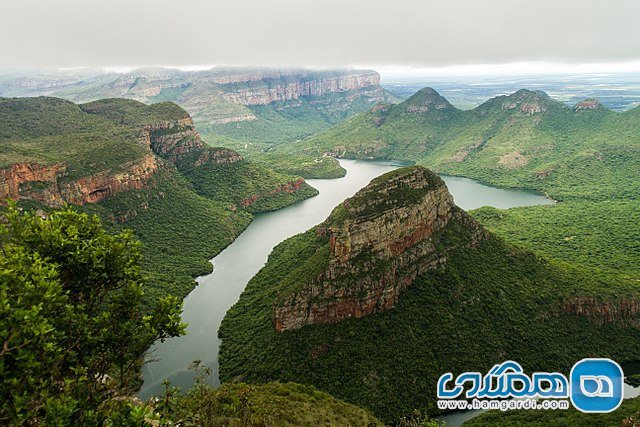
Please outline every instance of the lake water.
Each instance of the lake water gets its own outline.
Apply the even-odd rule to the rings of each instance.
[[[293,235],[303,232],[324,220],[334,207],[366,185],[375,177],[402,166],[401,162],[340,160],[341,165],[348,171],[344,178],[328,180],[307,180],[321,193],[317,196],[277,211],[257,215],[248,228],[230,245],[212,260],[214,270],[211,274],[197,278],[198,285],[184,300],[183,322],[188,323],[187,335],[167,340],[152,347],[148,357],[154,361],[145,365],[143,369],[144,383],[139,395],[144,398],[162,392],[162,380],[169,379],[173,385],[188,388],[193,382],[193,373],[186,368],[195,360],[200,360],[212,369],[212,384],[218,385],[218,351],[220,342],[217,337],[218,328],[226,312],[237,300],[248,282],[266,262],[269,254],[278,243]],[[503,208],[553,203],[549,199],[537,194],[524,191],[493,188],[465,178],[442,176],[457,204],[464,209],[472,209],[486,205]]]

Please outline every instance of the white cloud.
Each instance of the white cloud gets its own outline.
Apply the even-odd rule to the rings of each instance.
[[[454,64],[535,63],[602,63],[640,61],[640,26],[636,24],[640,11],[640,2],[636,0],[445,0],[108,0],[5,0],[0,7],[0,67],[41,67],[118,66],[166,64],[210,64],[286,66],[346,66],[353,64],[403,65],[424,68],[440,68]]]

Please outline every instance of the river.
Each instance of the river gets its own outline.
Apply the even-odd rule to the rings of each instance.
[[[248,282],[266,262],[269,254],[278,243],[323,221],[335,206],[355,193],[372,179],[382,174],[402,166],[401,163],[386,161],[370,161],[340,160],[341,165],[348,171],[344,178],[325,180],[306,180],[320,192],[318,196],[277,211],[257,215],[248,228],[229,246],[211,260],[214,267],[213,273],[197,278],[198,286],[185,298],[182,319],[188,324],[187,335],[155,344],[149,352],[149,359],[154,360],[143,367],[144,383],[139,394],[143,399],[161,392],[163,379],[169,379],[173,385],[187,388],[193,383],[193,373],[186,368],[193,360],[200,360],[212,369],[212,384],[218,385],[218,351],[220,342],[217,337],[217,331],[226,312],[237,300]],[[459,207],[467,210],[487,205],[502,208],[553,203],[552,201],[540,195],[525,191],[493,188],[466,178],[442,176]]]

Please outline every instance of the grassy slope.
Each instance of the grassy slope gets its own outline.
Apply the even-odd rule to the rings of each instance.
[[[262,163],[280,172],[296,174],[308,178],[334,178],[344,176],[345,171],[335,162],[316,155],[311,156],[298,153],[287,153],[287,155],[275,155],[270,152],[275,146],[284,145],[324,131],[342,120],[369,109],[372,104],[356,90],[347,92],[303,98],[294,101],[278,102],[267,105],[245,107],[258,119],[255,120],[212,125],[199,122],[197,114],[194,119],[203,130],[203,138],[214,145],[222,144],[239,151],[257,162]],[[386,99],[396,100],[392,94],[385,92]]]
[[[605,109],[574,111],[539,94],[528,94],[528,100],[546,105],[547,113],[529,116],[519,113],[505,113],[500,105],[506,98],[490,101],[470,113],[455,112],[444,120],[456,130],[452,132],[438,128],[439,120],[430,119],[425,125],[413,115],[406,112],[406,105],[393,108],[387,113],[370,112],[356,117],[326,134],[302,143],[309,149],[330,150],[339,145],[346,145],[345,156],[361,156],[373,148],[374,156],[412,159],[446,173],[467,176],[500,186],[521,187],[542,191],[566,202],[557,205],[522,208],[503,211],[487,208],[475,211],[476,218],[505,239],[551,258],[596,269],[614,280],[617,276],[636,281],[640,278],[640,249],[637,223],[640,215],[638,175],[640,166],[640,108],[617,114]],[[590,426],[594,419],[583,419],[574,413],[568,416],[547,413],[529,417],[540,425],[571,425],[575,422]],[[527,420],[527,416],[497,413],[486,417],[486,423],[518,423]],[[516,152],[522,154],[528,163],[509,168],[499,162],[504,156]],[[621,419],[616,411],[615,420],[617,425]]]
[[[257,120],[207,126],[203,127],[203,134],[211,133],[230,137],[244,142],[276,144],[295,141],[325,130],[349,116],[369,109],[373,105],[357,91],[351,91],[320,96],[307,97],[292,101],[280,101],[267,105],[249,106],[250,111],[256,116]],[[388,94],[389,99],[394,99],[392,95]]]
[[[249,224],[252,218],[250,214],[241,210],[236,212],[229,209],[228,205],[200,196],[190,189],[188,181],[178,173],[172,165],[167,165],[154,178],[149,188],[133,192],[122,193],[96,204],[86,205],[82,208],[95,213],[106,219],[127,215],[132,217],[124,223],[110,223],[113,228],[131,228],[143,244],[143,267],[149,279],[149,284],[144,295],[151,300],[168,292],[183,297],[189,293],[195,284],[193,277],[211,272],[212,267],[208,260],[233,241]]]
[[[277,84],[289,84],[294,77],[230,84],[213,84],[206,74],[224,74],[235,70],[214,70],[193,78],[176,75],[171,77],[167,74],[164,81],[149,80],[144,75],[126,84],[118,81],[108,82],[99,81],[92,85],[81,85],[72,89],[60,91],[58,96],[75,101],[83,101],[114,97],[141,99],[151,103],[172,101],[189,111],[204,138],[211,141],[227,140],[222,144],[216,141],[212,144],[233,148],[245,155],[252,151],[244,148],[245,144],[259,148],[258,156],[275,144],[292,142],[326,130],[343,119],[371,108],[372,104],[368,90],[356,90],[303,98],[261,106],[247,106],[233,103],[223,97],[224,91],[267,89]],[[321,168],[309,166],[315,157],[277,159],[273,165],[277,167],[284,166],[278,171],[300,175],[306,178],[331,178],[344,175],[344,171],[335,164],[324,163]],[[311,74],[305,69],[303,80],[316,78],[320,79],[341,74],[331,71]],[[168,85],[170,80],[172,85],[163,89],[156,95],[150,97],[145,94],[159,85]],[[390,102],[400,101],[394,95],[380,88],[385,99]],[[236,121],[227,124],[219,122],[239,117],[254,117],[256,120]],[[259,161],[271,167],[272,157],[266,157]]]
[[[517,249],[497,238],[492,238],[475,249],[460,250],[452,254],[444,268],[424,275],[408,288],[393,310],[335,324],[314,325],[281,334],[275,332],[271,320],[273,301],[299,277],[315,270],[314,261],[328,243],[311,231],[291,238],[276,247],[267,264],[250,282],[236,305],[227,313],[220,331],[222,342],[220,358],[222,381],[238,377],[252,382],[276,379],[309,383],[346,400],[371,410],[387,423],[410,413],[415,409],[431,410],[438,376],[447,371],[487,370],[498,360],[514,359],[522,363],[525,369],[567,370],[579,358],[589,356],[609,356],[621,361],[639,358],[640,334],[638,330],[614,325],[598,326],[584,318],[553,314],[564,297],[592,295],[602,300],[638,295],[631,281],[547,262],[526,251]],[[465,230],[453,225],[444,236],[445,241],[465,240]],[[545,352],[531,351],[537,348],[545,348]],[[308,260],[302,268],[300,260]]]
[[[278,189],[298,179],[296,175],[278,173],[271,170],[265,165],[247,161],[241,161],[231,164],[210,162],[195,167],[190,158],[177,162],[178,170],[189,180],[197,193],[221,203],[234,204],[242,207],[241,201],[258,195],[259,200],[247,209],[252,212],[275,210],[296,202],[316,195],[317,191],[305,183],[299,190],[292,193],[278,192]],[[160,123],[189,117],[188,113],[176,104],[166,102],[153,104],[148,106],[137,101],[120,99],[107,99],[84,104],[80,107],[85,111],[124,125],[139,126],[150,123]]]
[[[249,212],[261,212],[275,210],[318,194],[317,190],[305,183],[296,192],[279,191],[280,188],[299,179],[295,176],[274,172],[265,165],[259,163],[244,160],[231,164],[218,164],[210,163],[194,167],[190,166],[180,167],[181,172],[190,180],[196,192],[212,199],[242,208],[242,201],[254,196],[260,197],[256,202],[245,208]]]
[[[231,148],[242,153],[244,157],[253,162],[261,164],[273,170],[284,174],[301,176],[305,178],[326,179],[338,178],[345,176],[346,172],[335,158],[327,156],[288,152],[288,153],[275,152],[271,150],[271,144],[245,142],[227,137],[211,134],[205,134],[203,137],[204,142],[211,146],[222,146]]]
[[[59,98],[36,98],[0,99],[0,167],[4,168],[15,162],[34,161],[44,164],[63,162],[67,163],[67,179],[80,177],[103,170],[117,170],[122,164],[139,158],[146,154],[145,148],[130,142],[135,140],[138,133],[134,127],[117,125],[107,119],[87,114],[77,105]]]
[[[601,200],[612,198],[637,198],[640,193],[638,174],[640,167],[640,107],[620,114],[603,108],[575,111],[539,92],[520,91],[508,97],[495,98],[470,111],[461,111],[451,107],[440,110],[433,108],[425,112],[410,112],[411,107],[418,107],[428,102],[447,102],[433,91],[425,89],[403,103],[390,107],[385,111],[372,111],[353,117],[325,133],[302,141],[285,149],[312,154],[330,151],[346,157],[369,157],[413,160],[439,172],[465,176],[501,186],[520,187],[543,191],[558,199],[579,199]],[[545,108],[546,112],[526,114],[519,109],[521,104],[539,105]],[[517,154],[524,159],[525,164],[514,163],[510,157]],[[517,103],[514,109],[504,109],[505,104]]]
[[[172,418],[178,420],[193,420],[195,425],[203,425],[205,420],[211,423],[205,425],[226,426],[249,425],[261,426],[265,425],[286,426],[315,426],[319,425],[353,427],[369,427],[382,426],[382,423],[367,411],[337,399],[310,386],[291,383],[271,383],[260,385],[226,384],[217,389],[206,388],[179,400],[178,407]]]
[[[565,411],[537,410],[524,410],[503,412],[495,411],[490,411],[464,423],[464,426],[513,426],[566,427],[581,427],[635,425],[640,418],[640,398],[624,400],[621,406],[616,411],[606,414],[586,414],[571,408]]]

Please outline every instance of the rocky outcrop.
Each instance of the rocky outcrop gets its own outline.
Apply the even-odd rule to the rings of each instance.
[[[199,134],[196,129],[191,117],[174,121],[151,124],[143,126],[143,130],[142,139],[147,146],[157,154],[166,159],[174,162],[195,150],[200,150],[204,148],[204,145]]]
[[[237,151],[225,148],[212,148],[205,145],[196,129],[192,119],[189,117],[175,121],[159,123],[143,126],[142,142],[158,155],[174,163],[186,164],[198,166],[208,163],[225,164],[235,163],[244,159]]]
[[[432,88],[423,88],[414,95],[408,100],[405,109],[406,113],[420,114],[435,110],[454,110],[454,108],[448,101]]]
[[[119,171],[106,170],[66,183],[60,184],[59,186],[62,199],[69,203],[79,205],[98,202],[119,193],[134,190],[138,190],[146,187],[149,180],[158,168],[158,164],[156,158],[153,154],[148,154],[141,158],[120,166]]]
[[[508,169],[515,169],[524,166],[529,162],[528,158],[518,151],[507,153],[501,156],[498,161],[498,164]]]
[[[0,170],[0,200],[5,201],[9,199],[17,200],[21,199],[29,199],[37,201],[45,205],[53,207],[60,207],[64,202],[58,187],[58,178],[62,176],[66,171],[67,166],[63,163],[58,163],[47,165],[34,162],[23,162],[13,164],[8,168]]]
[[[628,324],[635,327],[640,327],[640,300],[635,299],[601,300],[594,297],[574,297],[568,299],[563,302],[561,308],[554,313],[555,315],[562,314],[567,314],[587,318],[599,325],[610,324],[618,324],[623,325]]]
[[[120,166],[118,171],[106,170],[84,177],[69,181],[66,175],[67,165],[63,163],[44,165],[37,163],[15,163],[6,169],[0,170],[0,200],[5,201],[9,199],[18,200],[22,199],[33,200],[50,207],[55,208],[61,207],[65,203],[80,205],[97,202],[121,192],[144,188],[158,167],[155,156],[151,153],[141,158]]]
[[[587,99],[585,100],[580,102],[575,105],[574,110],[575,112],[584,111],[595,110],[601,107],[601,103],[598,100],[594,99]]]
[[[443,181],[435,174],[421,167],[411,167],[392,172],[376,180],[335,209],[327,221],[319,226],[316,231],[319,236],[327,239],[327,255],[321,273],[304,283],[297,284],[292,292],[278,297],[273,309],[274,328],[279,332],[296,329],[309,324],[338,322],[351,317],[361,317],[377,312],[389,310],[395,306],[403,290],[412,284],[416,277],[447,262],[447,254],[459,243],[449,243],[445,237],[447,228],[454,224],[462,224],[470,236],[465,244],[474,245],[487,236],[486,231],[465,213],[456,207]]]
[[[508,96],[495,98],[497,100],[504,99],[500,107],[504,110],[517,110],[526,115],[533,115],[546,112],[548,109],[549,98],[547,94],[541,91],[531,91],[524,89],[522,89]]]
[[[305,182],[303,178],[299,178],[299,179],[285,183],[270,191],[266,193],[262,194],[254,194],[241,200],[242,206],[246,208],[254,204],[259,200],[266,197],[272,197],[279,194],[284,193],[294,193],[300,189],[304,184]]]

